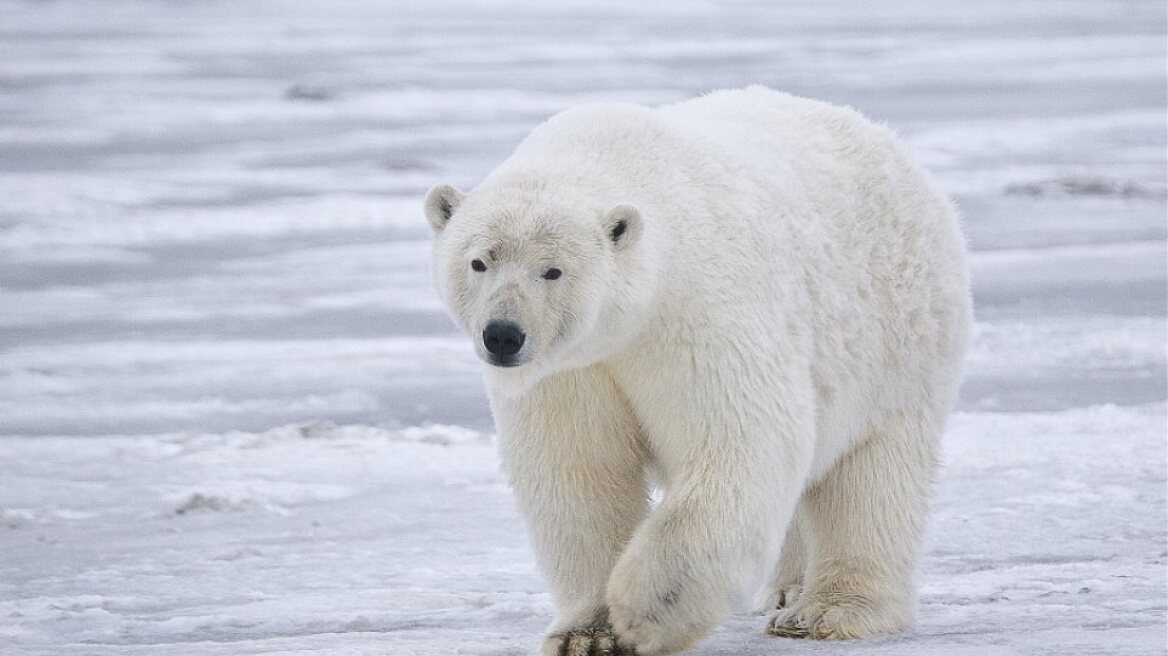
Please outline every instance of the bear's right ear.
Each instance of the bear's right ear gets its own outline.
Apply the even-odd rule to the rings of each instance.
[[[442,232],[448,222],[461,203],[464,197],[464,193],[451,185],[437,185],[428,192],[424,204],[425,214],[433,232],[436,235]]]

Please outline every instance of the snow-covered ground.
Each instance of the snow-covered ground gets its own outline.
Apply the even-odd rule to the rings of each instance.
[[[551,612],[495,458],[477,364],[430,289],[421,193],[438,180],[470,187],[542,118],[563,107],[598,98],[663,103],[714,88],[759,83],[856,106],[898,128],[959,200],[971,242],[978,322],[966,386],[951,426],[922,583],[921,623],[916,634],[849,644],[817,644],[764,637],[761,618],[744,612],[729,619],[696,654],[1163,654],[1166,650],[1166,239],[1165,7],[1159,0],[826,2],[414,2],[0,0],[0,654],[527,654]]]

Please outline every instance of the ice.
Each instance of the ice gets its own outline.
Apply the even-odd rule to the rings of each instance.
[[[969,239],[977,318],[965,387],[950,426],[921,583],[920,625],[914,634],[840,645],[765,638],[760,617],[738,612],[695,650],[695,654],[1164,654],[1168,606],[1166,230],[1165,10],[1162,2],[1120,0],[843,3],[675,3],[362,0],[177,3],[158,0],[0,0],[0,646],[4,654],[485,654],[530,654],[552,612],[499,467],[477,360],[433,293],[421,195],[437,181],[470,187],[546,115],[592,100],[672,101],[717,88],[759,83],[856,107],[899,131],[959,203]]]
[[[275,428],[261,433],[184,434],[93,438],[44,437],[10,438],[5,462],[3,582],[0,586],[0,631],[24,653],[131,653],[176,654],[322,653],[521,654],[533,645],[550,612],[550,599],[534,569],[487,434],[452,425],[387,429],[314,423]],[[922,583],[921,625],[914,635],[846,645],[779,644],[761,634],[762,617],[735,614],[696,654],[759,654],[775,652],[933,654],[938,652],[1060,654],[1088,647],[1093,653],[1150,654],[1163,647],[1165,455],[1163,404],[1146,407],[1097,406],[1050,413],[957,413],[952,423]]]

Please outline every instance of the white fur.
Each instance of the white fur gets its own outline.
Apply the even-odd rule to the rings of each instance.
[[[943,423],[956,391],[971,315],[964,249],[955,212],[889,132],[849,110],[752,86],[654,109],[622,104],[587,105],[559,114],[535,130],[503,164],[469,194],[438,186],[426,201],[435,234],[436,276],[445,301],[484,357],[481,332],[488,321],[506,318],[528,333],[517,368],[486,367],[504,462],[559,609],[543,653],[573,653],[614,640],[644,656],[682,651],[707,634],[735,602],[770,579],[772,601],[786,606],[770,620],[773,634],[845,639],[906,629],[912,624],[915,602],[913,577]],[[657,508],[648,508],[649,470],[666,492]],[[540,277],[550,266],[563,269],[558,281]],[[610,234],[623,217],[626,230],[615,242]],[[486,273],[470,269],[474,258],[484,258]]]

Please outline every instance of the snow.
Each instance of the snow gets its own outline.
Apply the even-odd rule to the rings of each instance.
[[[464,1],[440,4],[398,0],[208,2],[0,0],[0,571],[0,652],[19,654],[526,654],[535,646],[552,610],[499,469],[477,362],[432,293],[421,194],[439,180],[470,187],[544,116],[572,104],[601,98],[663,103],[714,88],[760,83],[857,107],[897,128],[955,196],[967,220],[978,318],[966,384],[950,427],[921,582],[920,624],[913,634],[841,645],[765,638],[761,618],[745,609],[725,622],[694,654],[1165,654],[1168,603],[1166,239],[1165,10],[1161,2],[1108,0],[867,3],[678,3]]]

